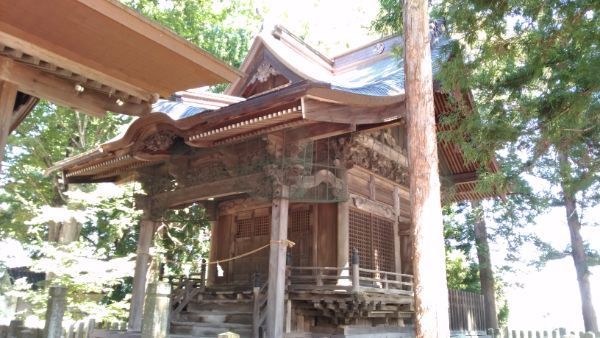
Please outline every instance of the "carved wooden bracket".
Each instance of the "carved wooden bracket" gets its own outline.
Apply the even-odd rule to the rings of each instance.
[[[339,198],[346,198],[345,194],[347,190],[345,184],[343,180],[335,176],[335,174],[328,170],[322,169],[313,175],[300,177],[298,182],[291,186],[291,190],[300,189],[309,189],[314,188],[318,186],[322,183],[326,183],[328,185],[332,187],[332,192],[334,197]]]
[[[395,212],[393,207],[382,203],[370,200],[362,196],[354,194],[350,194],[351,205],[361,210],[392,220],[396,220],[397,216]]]

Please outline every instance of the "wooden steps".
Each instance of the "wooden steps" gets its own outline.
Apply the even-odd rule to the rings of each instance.
[[[216,337],[217,335],[228,331],[237,333],[242,337],[250,337],[252,334],[252,323],[253,293],[247,290],[216,290],[204,290],[194,295],[185,308],[180,312],[172,315],[170,330],[172,338],[179,338]]]

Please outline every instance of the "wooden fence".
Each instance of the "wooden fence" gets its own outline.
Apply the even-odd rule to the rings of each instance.
[[[457,332],[474,335],[478,334],[480,335],[486,333],[484,303],[483,296],[480,294],[457,290],[449,290],[449,306],[450,328],[452,332]]]
[[[126,331],[126,323],[121,322],[107,323],[97,323],[92,319],[75,322],[63,328],[62,338],[95,338],[108,337],[112,333]],[[0,326],[0,338],[11,338],[15,337],[24,338],[43,338],[43,329],[37,328],[31,328],[25,327],[23,321],[17,320],[12,320],[9,326]]]
[[[493,335],[489,335],[492,337],[499,338],[600,338],[600,332],[595,334],[591,332],[586,333],[582,332],[576,332],[568,331],[564,329],[544,330],[515,330],[508,328],[504,328],[497,332]]]

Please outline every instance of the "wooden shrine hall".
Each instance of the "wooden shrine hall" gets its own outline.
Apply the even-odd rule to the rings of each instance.
[[[200,203],[206,207],[212,226],[209,262],[224,260],[268,246],[247,256],[209,266],[206,277],[184,279],[173,287],[170,329],[173,334],[202,337],[229,330],[247,337],[361,337],[412,337],[413,302],[409,191],[406,146],[404,79],[403,63],[391,51],[402,42],[400,37],[385,38],[333,58],[322,55],[280,26],[257,36],[240,70],[246,74],[231,84],[224,95],[197,90],[179,91],[170,100],[158,100],[152,107],[152,112],[136,119],[123,134],[93,150],[58,163],[50,170],[62,170],[69,183],[121,182],[140,181],[146,193],[135,200],[143,211],[129,327],[138,327],[153,233],[165,210]],[[475,190],[478,167],[465,161],[456,144],[439,142],[440,168],[446,201],[488,198]],[[452,113],[449,95],[435,88],[435,108],[438,115]],[[434,73],[446,56],[441,52],[446,40],[440,36],[431,43]]]

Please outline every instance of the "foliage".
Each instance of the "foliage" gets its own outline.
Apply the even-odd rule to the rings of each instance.
[[[187,274],[200,271],[201,260],[208,258],[209,243],[210,235],[208,226],[209,224],[205,216],[205,210],[201,207],[197,205],[193,205],[184,209],[176,210],[170,210],[165,213],[161,227],[158,232],[158,237],[156,241],[158,247],[166,259],[168,273],[173,274]]]
[[[186,0],[170,0],[166,1],[150,0],[125,0],[126,4],[137,11],[169,28],[188,41],[236,67],[240,66],[249,48],[249,43],[259,26],[259,19],[254,7],[252,1],[228,1],[198,0],[194,1]]]

